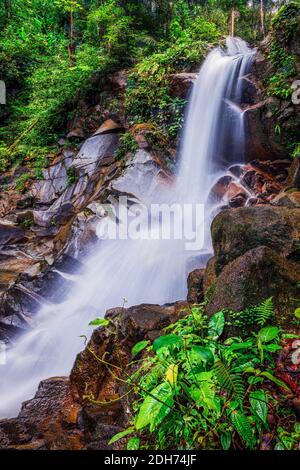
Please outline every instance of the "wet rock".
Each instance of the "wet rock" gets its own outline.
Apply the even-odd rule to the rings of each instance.
[[[161,334],[162,329],[169,324],[177,320],[187,306],[183,301],[169,306],[162,306],[145,304],[128,308],[118,308],[110,310],[106,313],[106,318],[112,320],[111,327],[96,329],[86,349],[78,355],[71,373],[71,382],[74,395],[78,401],[89,405],[89,401],[86,397],[87,393],[95,400],[103,402],[116,398],[119,394],[120,383],[108,372],[107,367],[97,360],[94,354],[101,358],[105,355],[105,359],[121,369],[115,373],[123,375],[126,370],[126,365],[131,361],[131,347],[140,340],[152,340]],[[114,406],[108,407],[106,405],[95,407],[106,415],[104,424],[121,423],[124,418],[124,412],[120,402],[116,402]],[[107,409],[111,410],[111,416],[107,415]]]
[[[24,403],[18,418],[14,419],[0,421],[0,447],[19,449],[39,449],[60,450],[80,450],[83,446],[83,433],[79,430],[77,425],[80,406],[74,402],[71,392],[69,379],[64,377],[57,377],[42,381],[34,398]]]
[[[135,196],[140,197],[144,196],[145,197],[152,193],[159,182],[159,177],[162,172],[161,168],[153,158],[151,154],[142,149],[137,151],[135,155],[127,161],[124,173],[112,183],[111,188],[120,192],[131,194],[133,188],[135,188]]]
[[[283,207],[264,206],[260,207],[247,207],[223,211],[214,220],[212,224],[212,237],[216,261],[216,271],[218,275],[224,267],[224,266],[247,251],[261,245],[264,245],[274,250],[280,252],[284,257],[292,254],[295,250],[295,246],[300,237],[300,214],[298,209],[288,209]]]
[[[2,224],[1,222],[0,227],[0,247],[2,247],[18,243],[25,241],[25,232],[21,228],[13,226],[14,225]]]
[[[50,204],[67,188],[68,184],[68,179],[67,168],[63,160],[57,164],[51,166],[43,171],[43,178],[45,179],[35,181],[31,188],[31,194],[39,203],[44,204]]]
[[[247,196],[243,193],[240,193],[230,199],[228,204],[231,208],[235,208],[244,206],[247,200]]]
[[[199,74],[193,73],[187,73],[183,72],[181,73],[173,74],[169,76],[169,83],[170,91],[171,95],[184,99],[186,99],[190,91],[192,86],[198,75]]]
[[[232,176],[226,175],[224,175],[218,180],[212,188],[210,192],[210,195],[218,199],[222,199],[224,196],[230,183],[234,182]]]
[[[102,159],[109,156],[113,156],[118,147],[118,143],[119,139],[117,134],[113,133],[114,134],[104,134],[96,135],[86,140],[77,156],[73,159],[73,167],[78,170],[79,174],[83,175],[87,175],[91,176],[100,165]]]
[[[229,169],[228,171],[232,173],[235,177],[240,178],[245,172],[245,167],[242,165],[232,165]]]
[[[290,166],[286,182],[287,187],[291,187],[295,188],[300,189],[300,158],[295,158],[292,162],[291,166]]]
[[[271,201],[272,205],[273,205],[290,208],[300,208],[300,191],[294,191],[292,192],[282,192],[280,193]]]
[[[203,302],[204,298],[203,285],[205,269],[196,269],[189,274],[187,282],[188,286],[188,295],[187,299],[189,303],[198,304],[202,302]]]
[[[291,320],[294,318],[294,311],[297,305],[296,299],[299,291],[298,284],[300,280],[300,264],[288,260],[278,254],[273,250],[265,246],[259,246],[243,254],[230,263],[226,265],[218,277],[211,297],[207,309],[208,314],[211,315],[220,310],[226,308],[231,309],[238,312],[252,305],[258,304],[267,298],[272,297],[274,302],[276,317],[276,323],[285,328],[289,328]]]

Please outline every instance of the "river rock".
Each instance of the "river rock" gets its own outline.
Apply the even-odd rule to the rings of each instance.
[[[83,446],[83,432],[77,427],[78,419],[78,415],[81,408],[80,405],[74,402],[71,392],[69,379],[65,377],[56,377],[41,382],[34,398],[24,403],[18,418],[5,420],[0,421],[0,447],[22,450],[80,450]]]
[[[95,171],[101,164],[101,160],[109,156],[113,156],[118,147],[118,143],[119,139],[117,134],[113,133],[111,134],[104,134],[96,135],[86,140],[78,154],[73,161],[73,167],[78,170],[79,174],[83,175],[87,175],[91,176]]]
[[[88,392],[95,400],[102,401],[114,398],[118,394],[119,385],[109,373],[106,366],[102,364],[96,358],[90,351],[92,351],[99,357],[105,357],[108,362],[112,363],[121,368],[122,375],[126,368],[126,364],[128,364],[131,358],[131,349],[134,344],[142,340],[152,340],[161,334],[163,328],[169,324],[174,322],[183,314],[184,310],[188,305],[184,302],[179,302],[169,306],[164,306],[144,304],[127,308],[119,308],[108,310],[105,317],[112,322],[110,327],[104,328],[100,328],[95,331],[86,349],[78,355],[71,373],[71,381],[74,395],[78,401],[87,403],[89,401],[85,397]],[[118,402],[112,410],[113,414],[117,415],[120,411]],[[105,406],[99,408],[105,412]]]
[[[207,313],[211,315],[220,310],[226,308],[238,312],[252,305],[258,304],[269,297],[273,297],[276,316],[276,323],[280,325],[284,328],[289,328],[294,315],[294,311],[298,304],[297,299],[299,296],[300,266],[298,263],[288,260],[273,250],[265,246],[260,246],[248,251],[227,264],[217,279],[207,308]]]
[[[192,86],[198,75],[199,74],[193,73],[189,73],[183,72],[181,73],[173,74],[169,76],[169,83],[170,91],[171,95],[184,99],[186,99],[190,91]]]
[[[159,176],[162,172],[161,168],[150,153],[141,149],[127,161],[124,173],[112,183],[111,187],[112,189],[123,193],[132,194],[132,188],[135,188],[135,196],[139,198],[146,197],[153,193],[156,187],[159,183]]]
[[[300,158],[295,158],[290,166],[286,182],[287,187],[290,187],[300,189]]]
[[[14,226],[9,224],[5,224],[1,223],[0,226],[0,247],[5,247],[3,246],[19,243],[23,241],[25,241],[25,234],[24,230],[19,227]]]
[[[188,286],[188,295],[187,299],[189,303],[196,304],[203,302],[204,298],[203,284],[204,280],[205,269],[196,269],[189,274],[187,282]]]
[[[247,207],[230,210],[226,210],[217,215],[212,224],[212,237],[216,261],[216,271],[218,275],[221,272],[225,265],[245,253],[250,249],[263,245],[281,253],[282,256],[291,256],[296,249],[296,244],[300,237],[300,211],[297,209],[290,209],[282,207],[265,206],[257,207]]]
[[[292,191],[294,192],[285,191],[280,193],[271,201],[272,205],[280,206],[290,208],[300,208],[300,191]]]

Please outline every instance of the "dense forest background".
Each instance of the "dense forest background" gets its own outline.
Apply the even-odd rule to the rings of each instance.
[[[149,0],[132,1],[122,0],[5,0],[0,7],[0,80],[5,81],[7,92],[7,105],[0,108],[0,166],[2,171],[16,164],[24,163],[33,169],[35,177],[39,177],[50,153],[55,150],[58,138],[64,134],[67,122],[78,113],[78,106],[107,74],[123,69],[131,69],[125,100],[125,110],[129,125],[141,122],[154,120],[168,136],[175,136],[182,122],[183,100],[171,98],[167,95],[164,76],[176,71],[197,70],[202,58],[210,47],[219,42],[230,32],[242,37],[252,43],[262,39],[269,29],[272,15],[286,1],[270,0],[193,0],[159,1]],[[110,107],[118,106],[112,101]]]

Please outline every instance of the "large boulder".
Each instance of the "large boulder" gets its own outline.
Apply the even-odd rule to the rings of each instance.
[[[110,321],[110,327],[96,329],[86,349],[78,355],[71,373],[71,381],[74,395],[79,402],[88,402],[91,397],[97,401],[104,401],[117,397],[120,384],[116,383],[116,379],[110,374],[105,363],[101,363],[101,358],[105,357],[105,361],[112,364],[116,367],[116,373],[126,373],[126,367],[131,359],[131,347],[140,340],[152,340],[161,334],[163,328],[177,320],[188,305],[184,302],[180,302],[167,306],[145,304],[128,308],[119,308],[108,310],[105,317]],[[116,403],[117,412],[120,404]]]
[[[80,405],[75,403],[71,393],[69,378],[63,377],[56,377],[41,382],[34,398],[24,403],[18,418],[0,421],[0,448],[12,448],[22,450],[77,450],[83,448],[83,432],[77,427],[78,421],[78,414],[81,408]]]
[[[117,308],[108,311],[106,315],[109,325],[95,330],[84,351],[77,356],[70,378],[56,377],[42,381],[34,398],[24,403],[18,418],[0,420],[0,448],[25,449],[75,450],[80,449],[113,449],[108,444],[111,437],[126,427],[130,418],[128,404],[131,398],[123,382],[136,370],[131,351],[132,345],[142,340],[152,340],[162,333],[163,328],[174,322],[184,314],[187,307],[187,302],[178,302],[171,305],[162,306],[145,304],[128,308]],[[117,449],[122,445],[122,440],[112,446]]]
[[[297,250],[297,245],[300,238],[300,211],[297,209],[292,209],[284,207],[262,206],[246,207],[223,211],[215,218],[212,224],[212,234],[213,244],[216,260],[215,270],[216,269],[217,276],[227,264],[248,251],[256,247],[264,245],[281,254],[281,256],[288,256],[292,258]]]
[[[244,253],[226,266],[218,277],[214,286],[207,308],[208,315],[212,315],[216,312],[224,308],[231,309],[237,312],[241,311],[247,307],[259,304],[264,300],[270,297],[273,297],[277,323],[283,327],[289,328],[294,317],[294,310],[298,306],[297,298],[299,298],[300,264],[286,259],[273,250],[265,246],[260,246]]]

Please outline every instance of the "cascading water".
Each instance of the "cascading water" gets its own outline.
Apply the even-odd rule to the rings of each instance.
[[[187,264],[192,252],[186,251],[184,240],[141,239],[135,240],[131,238],[123,240],[105,240],[95,247],[91,257],[86,260],[84,272],[77,276],[71,276],[73,285],[65,301],[59,304],[45,304],[34,320],[34,328],[19,339],[16,345],[7,354],[7,364],[1,367],[0,402],[0,417],[10,417],[17,413],[22,401],[31,398],[41,380],[53,376],[69,374],[76,354],[83,346],[81,335],[90,335],[89,321],[122,302],[122,298],[126,297],[131,305],[148,302],[162,304],[184,298],[186,294]],[[193,89],[185,124],[177,182],[170,189],[156,187],[150,198],[150,203],[205,204],[205,228],[206,236],[203,249],[197,253],[199,265],[211,252],[209,229],[212,216],[222,201],[212,200],[209,196],[210,189],[219,176],[225,173],[232,163],[244,163],[244,139],[243,114],[239,107],[242,90],[242,76],[246,73],[253,53],[242,40],[230,37],[227,41],[227,52],[218,47],[210,53],[201,70]],[[156,221],[151,230],[157,230],[160,222]]]

